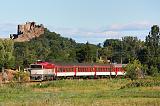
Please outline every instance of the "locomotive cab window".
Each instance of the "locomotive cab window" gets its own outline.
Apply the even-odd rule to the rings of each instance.
[[[31,68],[38,69],[42,69],[42,65],[31,65]]]

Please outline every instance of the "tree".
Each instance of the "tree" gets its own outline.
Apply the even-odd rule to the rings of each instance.
[[[76,50],[76,59],[77,59],[79,63],[85,62],[86,58],[86,52],[84,46],[81,46],[80,48]]]
[[[153,25],[151,28],[151,32],[150,30],[149,34],[146,38],[147,53],[148,57],[148,61],[147,63],[150,71],[153,69],[153,65],[154,67],[158,67],[160,63],[160,35],[159,26],[157,25]],[[148,72],[149,75],[153,72]]]
[[[124,63],[128,63],[128,62],[136,59],[137,57],[138,59],[137,53],[141,46],[141,42],[140,39],[139,41],[137,37],[127,36],[126,36],[122,38],[123,53],[124,54],[126,55],[123,55],[123,57]]]
[[[146,64],[146,66],[149,61],[148,52],[148,51],[147,47],[143,44],[142,45],[137,52],[137,58],[142,64]],[[147,65],[147,67],[148,67],[148,66]]]
[[[112,61],[113,51],[113,49],[110,45],[109,47],[105,47],[101,48],[98,49],[98,58],[100,59],[101,57],[102,61],[103,59],[105,63],[108,63],[108,60]]]
[[[91,62],[92,60],[91,48],[89,43],[88,41],[85,45],[85,49],[84,47],[85,53],[85,62]]]
[[[102,52],[103,56],[101,57],[104,57],[111,61],[112,63],[116,62],[114,63],[121,63],[121,55],[122,47],[121,43],[123,43],[118,39],[106,39],[104,42],[103,48],[104,47],[102,50]],[[107,53],[104,53],[105,52]]]
[[[15,59],[13,55],[14,47],[14,42],[11,40],[6,39],[4,40],[0,39],[0,53],[1,51],[0,56],[0,65],[1,67],[10,68],[14,66],[14,59]]]
[[[93,63],[91,62],[96,62],[97,52],[98,47],[95,45],[91,44],[90,45],[88,41],[86,44],[80,45],[77,47],[76,52],[76,59],[79,61],[77,62],[83,63],[81,62]]]

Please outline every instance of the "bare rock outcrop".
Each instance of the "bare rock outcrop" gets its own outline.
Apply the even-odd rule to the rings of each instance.
[[[11,34],[10,37],[12,39],[16,42],[22,42],[29,41],[34,38],[37,37],[38,37],[43,34],[44,34],[44,26],[42,24],[38,25],[37,26],[35,22],[26,22],[26,23],[22,25],[18,25],[17,34]]]

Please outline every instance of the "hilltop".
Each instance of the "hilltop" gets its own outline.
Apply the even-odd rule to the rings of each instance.
[[[46,27],[45,29],[41,23],[41,25],[37,25],[33,22],[29,22],[24,25],[18,25],[18,33],[14,35],[15,34],[11,35],[12,40],[13,38],[14,44],[14,53],[16,61],[16,64],[27,67],[27,65],[32,63],[39,59],[46,61],[55,62],[67,62],[74,63],[87,61],[88,62],[95,61],[96,59],[96,54],[97,46],[92,44],[86,43],[88,44],[83,44],[75,42],[72,38],[66,38],[61,36],[61,35],[54,32],[49,31]],[[87,55],[90,55],[88,58]],[[92,54],[92,59],[91,57]]]

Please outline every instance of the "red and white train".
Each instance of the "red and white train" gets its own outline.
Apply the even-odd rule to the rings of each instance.
[[[125,75],[125,71],[123,67],[126,65],[120,64],[98,65],[65,65],[67,66],[61,65],[56,65],[51,63],[39,61],[33,64],[31,64],[29,70],[30,70],[30,74],[31,80],[51,80],[56,79],[69,77],[72,78],[81,78],[79,77],[88,78],[95,78],[113,76],[123,76]]]

